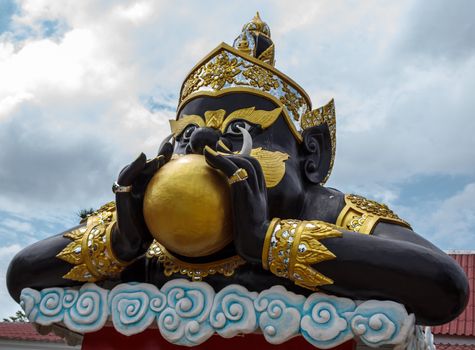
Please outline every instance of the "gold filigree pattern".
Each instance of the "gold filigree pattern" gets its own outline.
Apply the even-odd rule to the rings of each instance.
[[[333,280],[316,271],[312,266],[320,262],[336,258],[336,256],[323,245],[319,240],[332,237],[341,237],[342,233],[333,225],[319,221],[301,222],[296,235],[295,242],[291,251],[291,259],[289,263],[289,274],[294,279],[296,284],[309,289],[315,289],[319,286],[329,284],[333,284]]]
[[[367,199],[361,196],[352,194],[345,196],[348,200],[359,208],[369,213],[377,215],[381,217],[393,219],[397,220],[401,220],[395,213],[384,204],[381,204],[375,201]]]
[[[244,70],[243,74],[248,80],[248,82],[237,82],[238,85],[250,85],[254,87],[257,87],[265,91],[269,91],[272,89],[277,89],[279,86],[279,82],[275,78],[272,73],[256,65],[248,66],[248,69]]]
[[[381,221],[395,224],[411,228],[411,226],[405,221],[400,218],[390,209],[385,205],[372,200],[367,199],[361,196],[351,194],[345,196],[345,206],[340,213],[336,221],[336,225],[357,233],[370,234],[376,225]]]
[[[334,163],[336,152],[336,120],[335,111],[334,100],[332,99],[325,105],[317,109],[308,112],[304,114],[301,121],[301,125],[302,129],[306,129],[310,127],[326,124],[329,130],[330,135],[331,149],[331,156],[329,169],[328,173],[322,182],[325,183],[328,179],[331,173]]]
[[[183,85],[181,97],[184,98],[191,94],[193,92],[197,90],[203,85],[203,81],[200,77],[204,69],[204,67],[199,67],[196,71],[192,73],[184,83]]]
[[[112,278],[117,277],[127,264],[119,260],[112,251],[110,235],[116,222],[116,217],[115,204],[110,202],[88,216],[85,225],[67,233],[63,236],[72,240],[61,252],[57,254],[58,258],[75,266],[62,278],[85,282],[95,282],[105,278]]]
[[[198,91],[205,94],[210,91],[217,91],[247,87],[268,94],[279,101],[293,117],[289,119],[289,126],[301,133],[300,118],[306,111],[311,109],[310,100],[303,89],[290,79],[273,67],[266,64],[262,61],[225,44],[221,44],[196,66],[188,76],[182,86],[179,110],[185,100],[192,95],[198,96]],[[272,51],[261,53],[268,56]]]
[[[299,111],[302,106],[304,106],[305,102],[305,101],[301,96],[297,96],[295,93],[290,90],[288,85],[284,82],[283,81],[282,88],[284,95],[280,97],[281,102],[285,105],[289,107],[288,108],[292,115],[295,121],[299,121],[300,119],[300,115]]]
[[[235,58],[230,58],[226,51],[222,51],[216,58],[216,59],[207,63],[204,67],[204,71],[201,77],[203,85],[211,87],[214,90],[219,90],[223,88],[226,83],[232,84],[235,80],[235,76],[239,74],[242,70],[238,68],[243,64]]]
[[[364,214],[360,216],[356,215],[353,215],[350,220],[346,227],[347,228],[351,231],[358,232],[362,229],[361,228],[364,224],[367,218],[367,214]]]
[[[291,279],[295,284],[308,289],[315,290],[320,286],[334,283],[331,279],[318,272],[313,266],[320,262],[336,258],[336,256],[325,247],[319,240],[332,237],[339,237],[342,235],[336,226],[320,221],[306,221],[273,219],[266,234],[263,251],[262,262],[265,269],[280,277]]]
[[[197,264],[189,263],[181,260],[175,257],[171,254],[161,245],[156,241],[154,241],[149,248],[146,254],[146,258],[157,258],[157,260],[163,264],[164,272],[165,276],[170,277],[172,274],[177,273],[188,277],[193,281],[200,281],[209,275],[220,274],[228,277],[232,276],[237,268],[245,264],[245,261],[237,255],[221,260],[212,262]]]

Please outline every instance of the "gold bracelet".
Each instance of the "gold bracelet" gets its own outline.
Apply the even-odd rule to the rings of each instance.
[[[336,256],[323,245],[319,240],[332,237],[341,237],[342,233],[338,230],[336,226],[322,221],[310,221],[288,220],[273,219],[270,224],[265,238],[262,256],[262,262],[264,269],[269,270],[275,275],[292,280],[295,284],[308,289],[315,290],[320,286],[329,284],[333,284],[333,280],[320,273],[311,266],[320,262],[336,258]]]
[[[56,257],[75,266],[62,278],[85,282],[95,282],[107,278],[116,278],[128,263],[124,262],[117,258],[113,252],[111,244],[111,234],[116,223],[116,216],[115,205],[112,201],[87,217],[86,225],[66,233],[63,236],[72,240]]]
[[[370,200],[358,195],[351,194],[349,195],[345,195],[345,206],[341,211],[336,221],[336,225],[350,231],[365,234],[371,234],[375,226],[380,222],[385,222],[406,227],[411,229],[410,224],[400,218],[390,209],[386,205]]]

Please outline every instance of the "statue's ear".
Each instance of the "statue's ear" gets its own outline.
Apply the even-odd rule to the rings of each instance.
[[[304,156],[303,165],[303,173],[307,180],[316,184],[320,183],[324,180],[328,173],[330,166],[332,150],[331,149],[331,142],[329,130],[327,124],[321,124],[323,125],[313,126],[306,129],[302,132],[303,140],[302,145]]]

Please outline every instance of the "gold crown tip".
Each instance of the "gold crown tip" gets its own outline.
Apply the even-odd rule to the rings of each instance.
[[[252,20],[252,22],[263,23],[263,22],[260,16],[259,11],[256,11],[256,14]]]

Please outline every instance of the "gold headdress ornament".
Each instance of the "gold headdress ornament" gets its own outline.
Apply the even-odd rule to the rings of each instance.
[[[234,92],[244,92],[262,96],[271,100],[281,107],[286,120],[294,136],[300,141],[302,140],[302,132],[307,128],[318,125],[326,124],[330,132],[332,151],[329,170],[323,182],[327,180],[331,172],[335,156],[336,142],[336,128],[334,102],[332,100],[325,106],[312,110],[311,101],[308,95],[297,83],[274,67],[275,47],[271,39],[270,28],[260,17],[258,12],[253,19],[244,25],[240,34],[235,40],[232,46],[222,43],[201,60],[191,71],[187,76],[180,91],[180,102],[178,108],[178,115],[183,106],[192,99],[201,96],[218,96]]]

